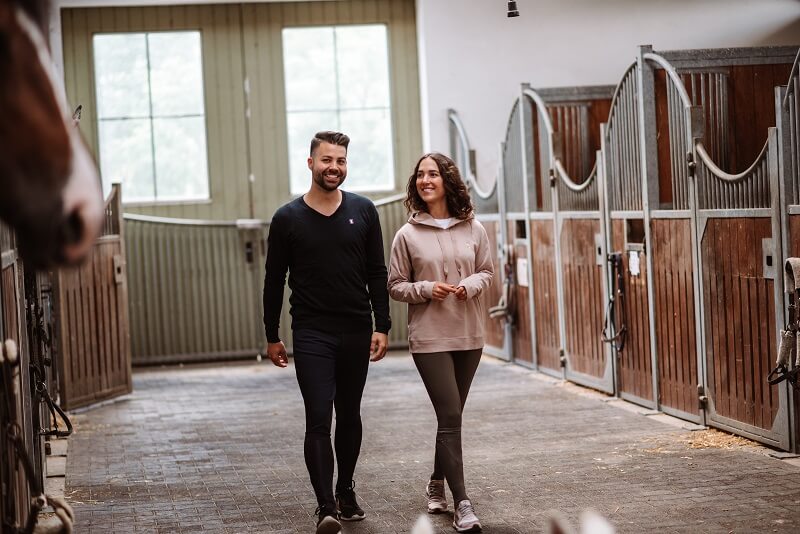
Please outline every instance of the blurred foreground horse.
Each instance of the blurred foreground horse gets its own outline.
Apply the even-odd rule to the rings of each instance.
[[[47,27],[49,2],[45,0],[0,0],[0,219],[16,231],[20,254],[29,266],[38,267],[78,263],[88,254],[101,228],[104,209],[98,173],[94,162],[74,123],[71,111],[67,104],[63,84],[56,75],[43,30]]]

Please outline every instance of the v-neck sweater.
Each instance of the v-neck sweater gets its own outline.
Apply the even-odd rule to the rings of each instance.
[[[378,213],[372,201],[359,195],[343,191],[341,203],[334,213],[328,216],[313,209],[300,197],[284,205],[276,211],[270,224],[263,298],[265,333],[271,344],[280,340],[278,333],[287,269],[289,273],[290,305],[293,330],[312,329],[333,333],[369,330],[373,328],[373,313],[375,331],[387,334],[391,326],[387,285],[387,270],[384,259],[383,241]]]

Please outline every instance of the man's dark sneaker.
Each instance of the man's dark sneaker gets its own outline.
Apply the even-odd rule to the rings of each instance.
[[[335,508],[324,506],[320,506],[315,510],[315,514],[318,515],[316,534],[339,534],[341,531],[341,524],[337,518],[337,513]]]
[[[344,521],[359,521],[365,519],[365,512],[358,504],[354,490],[354,483],[343,490],[337,491],[336,496],[337,506],[339,510],[339,518]]]

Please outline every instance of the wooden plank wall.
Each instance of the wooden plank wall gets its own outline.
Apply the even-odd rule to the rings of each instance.
[[[611,98],[588,100],[579,102],[580,106],[575,103],[564,103],[548,104],[548,108],[558,144],[562,147],[562,154],[561,161],[570,176],[578,183],[582,183],[589,174],[595,162],[595,152],[600,149],[600,124],[607,121],[610,108]],[[586,108],[586,125],[581,124],[580,110],[581,106]],[[581,134],[584,127],[587,134],[585,142]]]
[[[652,373],[647,286],[647,268],[644,255],[640,253],[640,273],[637,277],[630,274],[628,252],[623,254],[623,266],[625,274],[625,302],[624,311],[627,328],[627,336],[624,349],[618,359],[619,365],[619,383],[621,392],[649,401],[653,401]],[[615,218],[612,222],[612,237],[611,244],[612,250],[625,251],[625,220]],[[617,308],[618,315],[621,310]]]
[[[210,190],[211,200],[194,203],[167,203],[129,206],[127,212],[169,217],[221,220],[252,217],[268,220],[279,206],[290,200],[288,155],[281,34],[283,28],[291,26],[383,23],[387,25],[389,57],[396,191],[403,189],[412,164],[422,151],[415,9],[413,0],[345,0],[334,2],[302,2],[140,7],[73,8],[61,10],[66,86],[70,103],[83,105],[83,119],[80,126],[92,150],[97,154],[98,142],[92,39],[94,33],[193,30],[201,31]],[[248,144],[244,79],[249,81],[251,118]],[[254,175],[252,187],[253,214],[249,214],[251,195],[248,175]],[[374,198],[384,198],[389,192],[370,194]],[[350,149],[357,150],[359,140],[354,138]]]
[[[566,350],[572,371],[596,377],[603,377],[606,366],[605,349],[601,340],[605,299],[603,293],[603,276],[602,267],[596,264],[595,236],[600,230],[600,222],[596,219],[566,219],[563,224],[561,236],[562,267],[564,279],[564,305],[566,333]]]
[[[494,274],[492,284],[487,292],[483,294],[484,304],[484,309],[488,309],[498,304],[503,291],[503,276],[504,265],[499,264],[497,258],[492,258],[495,263],[494,268]],[[495,319],[489,318],[487,313],[484,321],[485,335],[485,344],[501,350],[504,346],[505,337],[504,322],[500,319]],[[497,234],[499,222],[494,221],[481,221],[487,233],[491,251],[497,251]]]
[[[764,279],[761,253],[762,239],[771,237],[771,220],[766,218],[739,218],[735,219],[712,219],[708,221],[701,245],[703,268],[707,367],[710,393],[717,414],[767,430],[771,429],[779,407],[778,388],[771,388],[766,380],[776,352],[773,280]]]
[[[658,367],[660,404],[690,414],[699,415],[697,359],[692,257],[691,244],[691,219],[652,219],[653,284],[655,296],[656,344],[659,363]]]
[[[117,240],[101,240],[94,248],[88,260],[78,269],[60,270],[58,283],[59,321],[59,345],[61,372],[61,404],[64,409],[71,409],[132,392],[130,345],[126,291],[115,279],[115,258],[121,258],[121,243]]]
[[[535,288],[534,299],[536,337],[537,343],[536,349],[538,365],[554,371],[560,371],[560,342],[558,318],[558,309],[555,264],[555,252],[552,220],[533,220],[530,224],[532,262],[533,284]]]

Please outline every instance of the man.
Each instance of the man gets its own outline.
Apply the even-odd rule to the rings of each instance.
[[[277,367],[286,367],[288,362],[285,346],[278,335],[285,277],[288,268],[293,337],[293,353],[297,378],[305,405],[306,425],[304,456],[318,504],[317,534],[338,533],[341,527],[339,520],[353,521],[363,519],[365,514],[355,498],[353,477],[362,439],[360,404],[370,361],[379,361],[386,353],[390,326],[389,301],[380,222],[374,204],[368,199],[339,189],[347,174],[347,152],[349,138],[341,132],[318,132],[312,140],[308,164],[312,177],[309,192],[278,209],[273,217],[269,231],[264,294],[264,315],[268,356]],[[330,436],[333,407],[336,411],[335,449],[338,472],[335,495],[333,491],[334,456]]]

